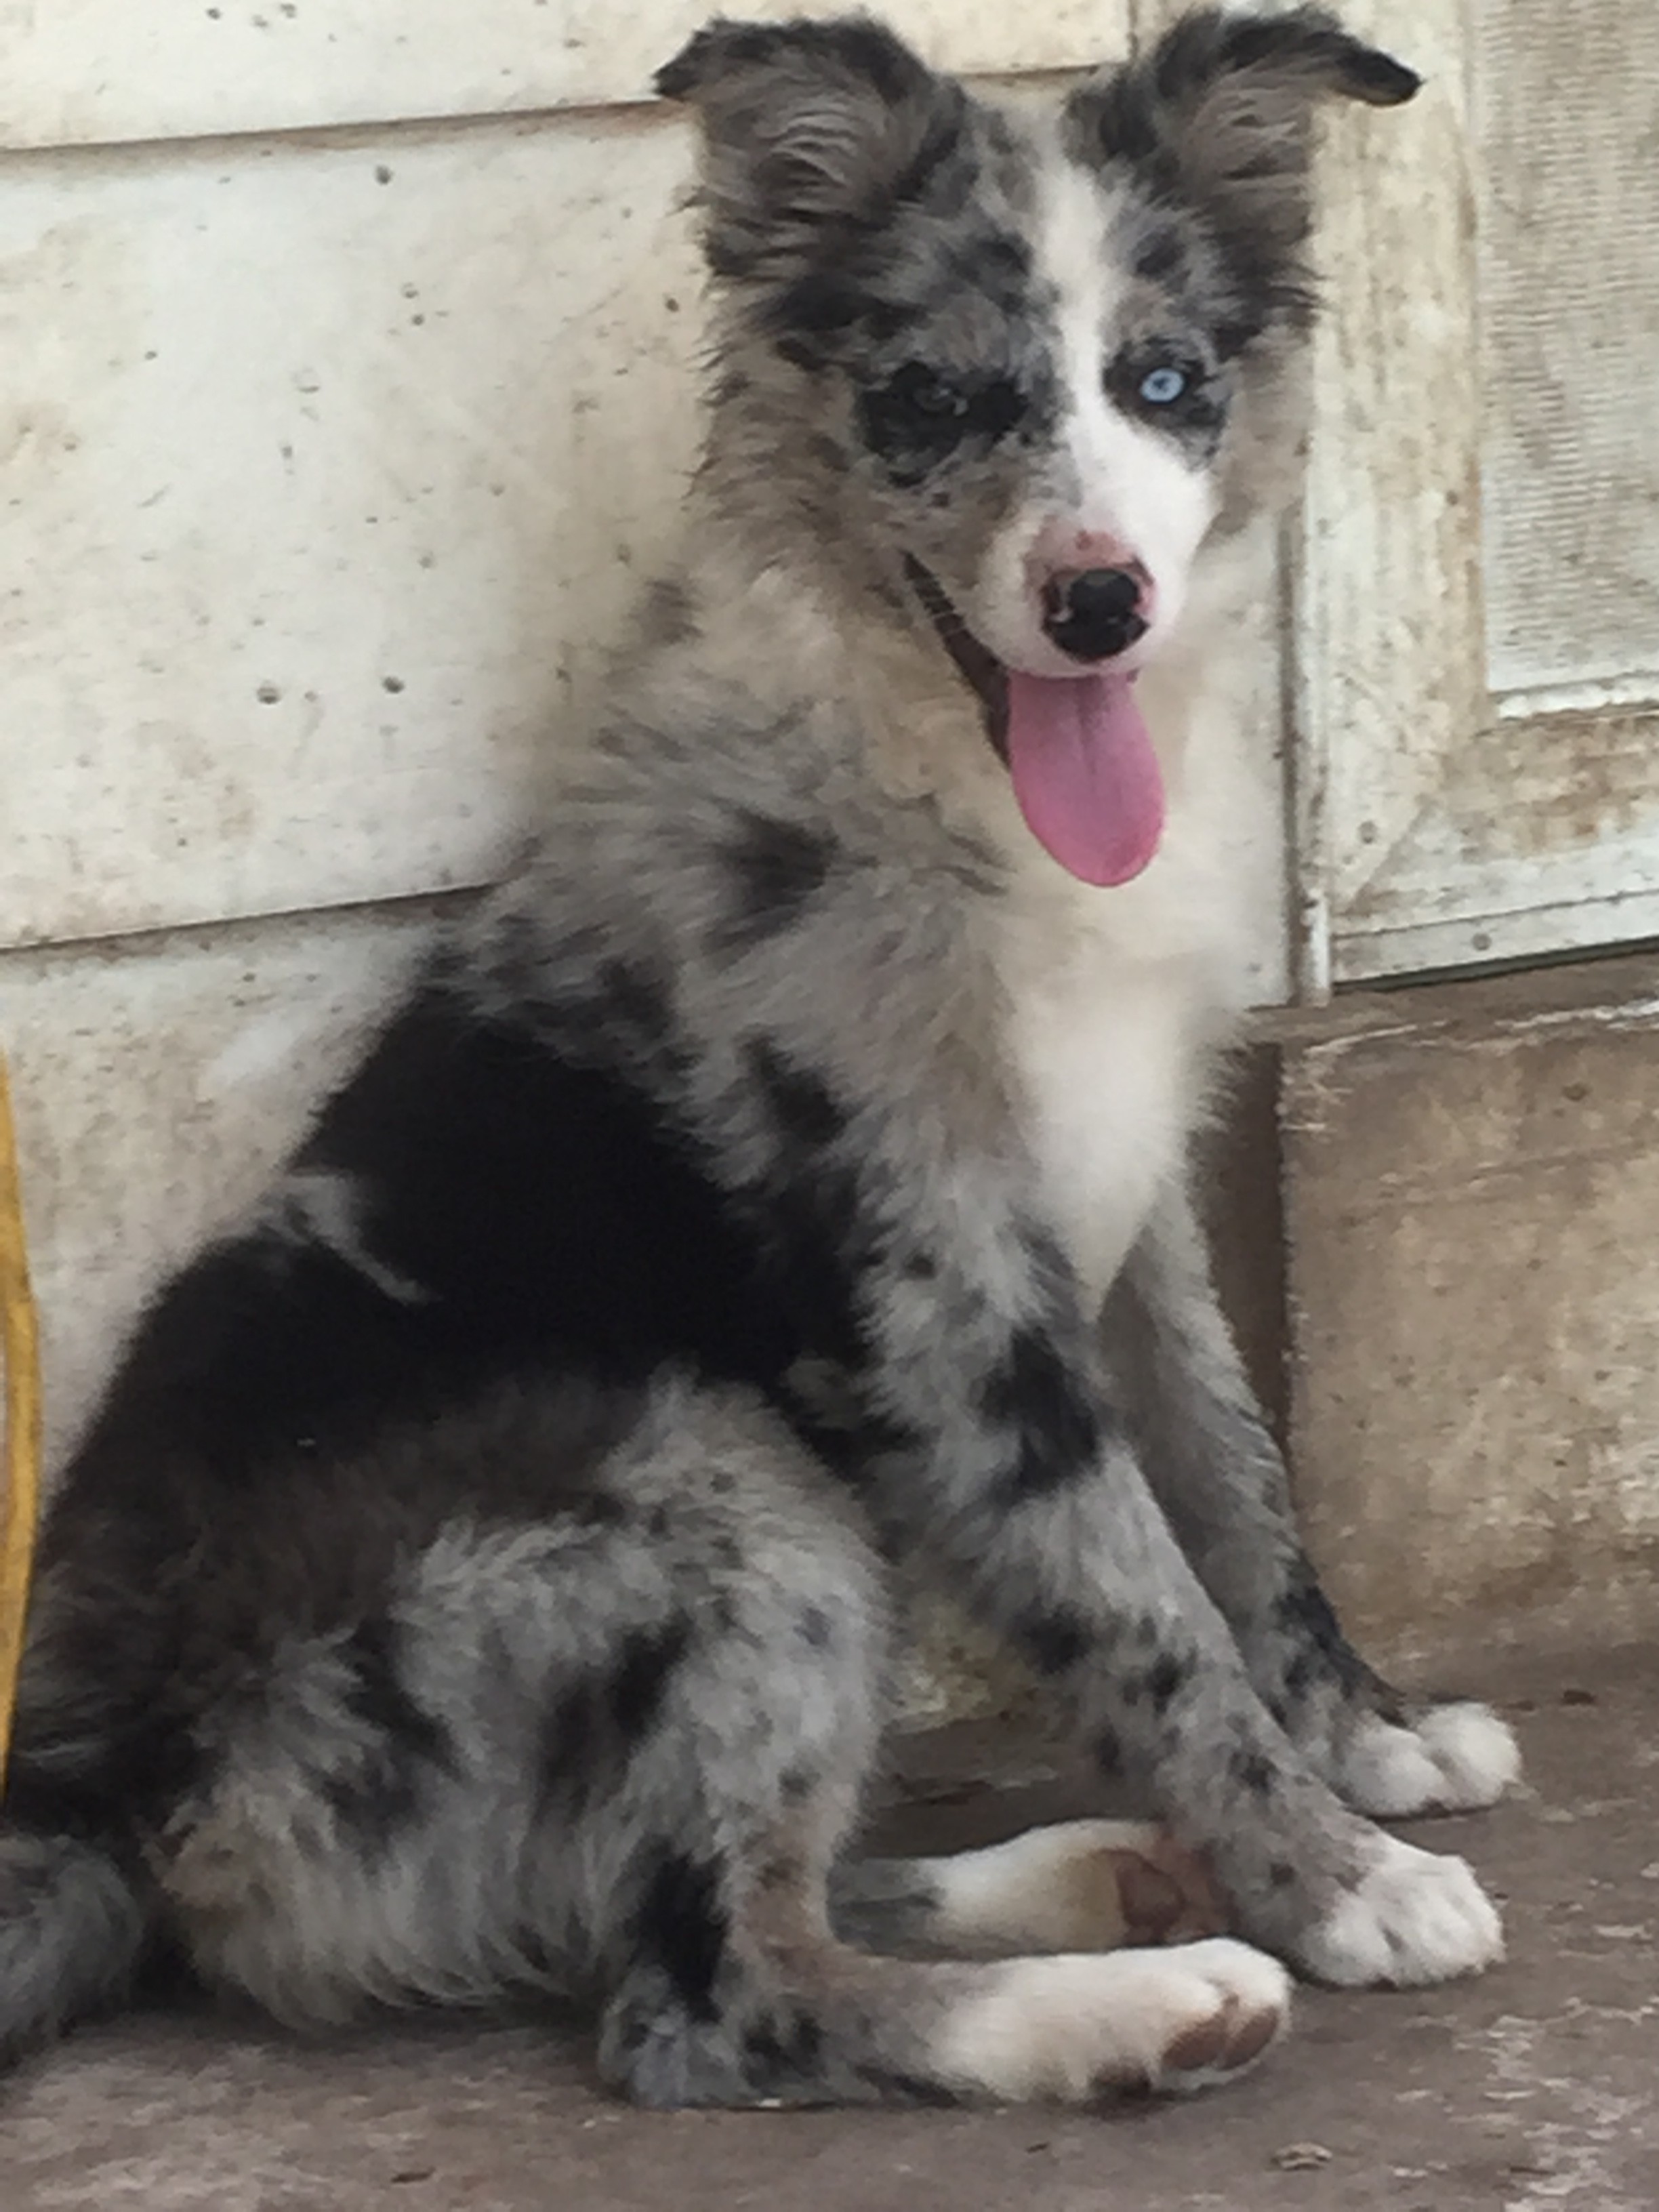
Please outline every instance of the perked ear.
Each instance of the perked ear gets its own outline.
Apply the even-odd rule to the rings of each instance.
[[[896,36],[866,17],[765,24],[715,20],[700,31],[653,79],[658,94],[695,106],[703,131],[702,202],[706,212],[706,250],[714,271],[723,277],[763,282],[788,278],[915,188],[955,134],[963,100],[958,88],[931,72]]]
[[[1421,82],[1411,69],[1348,34],[1334,15],[1320,6],[1301,6],[1268,15],[1203,9],[1179,21],[1143,58],[1082,87],[1067,105],[1073,150],[1085,161],[1123,161],[1147,173],[1161,195],[1197,208],[1259,301],[1267,311],[1306,312],[1308,287],[1296,259],[1310,228],[1309,182],[1314,106],[1333,94],[1386,107],[1410,100]]]

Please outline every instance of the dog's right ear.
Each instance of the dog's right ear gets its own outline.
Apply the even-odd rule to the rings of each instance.
[[[955,135],[963,101],[958,87],[935,75],[890,31],[862,16],[769,24],[714,21],[656,73],[655,90],[695,107],[702,130],[702,204],[706,212],[705,247],[712,270],[721,277],[752,282],[786,281],[805,263],[818,262],[916,185]]]

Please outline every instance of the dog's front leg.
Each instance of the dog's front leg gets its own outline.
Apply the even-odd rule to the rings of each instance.
[[[1108,1300],[1104,1328],[1114,1388],[1152,1486],[1190,1562],[1234,1634],[1256,1688],[1306,1758],[1359,1810],[1390,1816],[1490,1805],[1519,1774],[1519,1754],[1511,1731],[1486,1707],[1472,1703],[1416,1704],[1395,1693],[1349,1645],[1298,1538],[1283,1459],[1257,1406],[1212,1285],[1208,1251],[1185,1188],[1177,1182],[1166,1189]]]
[[[897,1538],[920,1551],[1073,1703],[1093,1747],[1146,1772],[1177,1834],[1207,1854],[1249,1934],[1320,1978],[1340,1984],[1431,1982],[1482,1967],[1501,1953],[1498,1917],[1463,1862],[1414,1850],[1354,1815],[1299,1753],[1253,1689],[1229,1626],[1189,1565],[1152,1492],[1107,1391],[1098,1341],[1052,1244],[1012,1231],[1006,1237],[950,1238],[950,1261],[897,1255],[866,1284],[867,1405],[880,1419],[884,1447],[868,1468],[874,1503]]]

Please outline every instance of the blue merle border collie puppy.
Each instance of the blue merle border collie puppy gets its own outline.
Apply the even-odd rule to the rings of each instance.
[[[1237,2071],[1280,2031],[1291,1968],[1334,1984],[1433,1983],[1498,1957],[1499,1919],[1466,1864],[1392,1838],[1367,1817],[1489,1803],[1517,1771],[1512,1737],[1486,1709],[1402,1701],[1348,1647],[1296,1539],[1283,1472],[1218,1310],[1189,1198],[1188,1143],[1238,1005],[1267,776],[1240,727],[1240,635],[1301,441],[1311,115],[1322,95],[1402,102],[1414,76],[1307,6],[1270,17],[1206,11],[1043,106],[971,95],[866,18],[705,27],[657,79],[697,117],[715,345],[709,423],[684,563],[655,587],[524,866],[447,934],[252,1219],[196,1256],[144,1313],[48,1517],[0,1848],[0,2043],[16,2051],[131,1990],[158,1949],[295,2023],[334,2022],[370,2006],[560,1991],[593,2005],[604,2077],[647,2104],[1091,2097],[1116,2084],[1188,2088]],[[1032,1663],[1095,1753],[1145,1778],[1169,1832],[1085,1820],[951,1860],[862,1863],[847,1849],[884,1717],[890,1575],[899,1560],[948,1586]],[[1240,1937],[1206,1933],[1197,1868],[1209,1869]]]

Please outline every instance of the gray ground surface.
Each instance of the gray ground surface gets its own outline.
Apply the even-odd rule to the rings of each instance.
[[[1164,2208],[1330,2208],[1330,2212],[1432,2212],[1464,2206],[1502,2212],[1653,2212],[1659,2205],[1659,1650],[1493,1665],[1480,1687],[1512,1711],[1528,1751],[1530,1794],[1485,1819],[1435,1823],[1424,1838],[1468,1852],[1507,1902],[1510,1960],[1477,1983],[1422,1994],[1304,1996],[1295,2037],[1248,2081],[1199,2102],[1083,2116],[1043,2112],[643,2115],[615,2106],[591,2087],[582,2045],[525,2025],[389,2027],[347,2045],[312,2049],[198,2016],[144,2017],[83,2034],[0,2092],[0,2212],[1164,2212]],[[899,1817],[921,1843],[971,1842],[1076,1806],[1026,1748],[1023,1786],[994,1790],[975,1778],[1012,1755],[987,1735],[959,1733],[929,1747]]]

